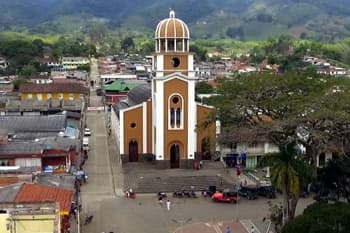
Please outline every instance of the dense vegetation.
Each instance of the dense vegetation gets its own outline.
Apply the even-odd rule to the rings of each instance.
[[[282,233],[301,233],[299,232],[308,233],[345,233],[350,232],[350,220],[349,222],[350,214],[350,207],[348,203],[338,203],[334,204],[320,203],[316,203],[309,206],[305,209],[303,214],[297,217],[289,223],[282,229]]]
[[[35,33],[65,33],[69,34],[83,32],[87,30],[90,24],[98,23],[107,26],[110,30],[120,33],[128,33],[132,31],[153,32],[156,25],[160,20],[168,16],[169,6],[177,12],[178,17],[184,20],[190,26],[193,38],[233,38],[243,40],[259,40],[282,34],[289,34],[303,39],[310,38],[321,40],[336,40],[350,35],[350,0],[321,0],[317,1],[311,0],[263,0],[259,1],[249,0],[244,1],[236,0],[179,0],[175,2],[168,0],[157,1],[151,0],[108,0],[38,0],[34,1],[20,0],[0,0],[0,29],[11,29],[22,30],[26,28]]]
[[[23,76],[29,76],[38,72],[43,72],[48,71],[47,67],[45,64],[44,57],[47,57],[51,60],[57,60],[62,56],[87,56],[96,55],[96,49],[94,45],[90,43],[85,43],[76,39],[75,40],[62,37],[53,39],[36,37],[18,36],[5,33],[6,34],[0,34],[0,56],[4,57],[8,60],[10,65],[8,69],[4,71],[0,71],[4,74],[14,74],[16,73]]]

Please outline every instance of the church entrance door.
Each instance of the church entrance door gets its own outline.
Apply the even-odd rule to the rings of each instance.
[[[138,160],[138,144],[136,140],[132,140],[131,142],[130,140],[129,147],[129,162],[137,162]]]
[[[179,145],[175,144],[171,146],[170,151],[170,167],[173,168],[179,168],[180,166],[180,150]]]

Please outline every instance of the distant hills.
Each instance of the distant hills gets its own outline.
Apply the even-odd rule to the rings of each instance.
[[[320,40],[334,40],[350,36],[350,0],[178,0],[174,1],[166,0],[0,0],[0,30],[21,30],[26,29],[34,33],[61,33],[84,32],[90,23],[103,24],[110,29],[117,32],[139,31],[144,32],[153,32],[159,20],[168,17],[169,8],[174,9],[178,17],[184,20],[190,27],[193,38],[218,38],[229,37],[244,40],[259,40],[281,34],[290,34],[296,37],[309,38]]]

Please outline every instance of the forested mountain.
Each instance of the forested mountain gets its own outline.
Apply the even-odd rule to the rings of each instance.
[[[169,8],[175,9],[177,16],[189,24],[193,37],[230,37],[245,40],[258,40],[283,33],[293,35],[297,37],[330,40],[346,37],[350,35],[350,0],[242,0],[178,0],[174,1],[166,0],[30,0],[0,0],[0,30],[29,28],[31,32],[48,33],[69,33],[73,31],[84,31],[89,24],[93,23],[104,24],[114,31],[127,31],[132,30],[153,31],[158,21],[168,16]]]

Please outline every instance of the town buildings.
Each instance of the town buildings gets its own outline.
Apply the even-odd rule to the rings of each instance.
[[[59,83],[53,84],[25,84],[21,85],[19,91],[21,96],[21,100],[33,99],[42,100],[46,100],[50,99],[57,100],[72,100],[83,99],[88,93],[88,89],[83,86],[79,84],[73,83]]]

